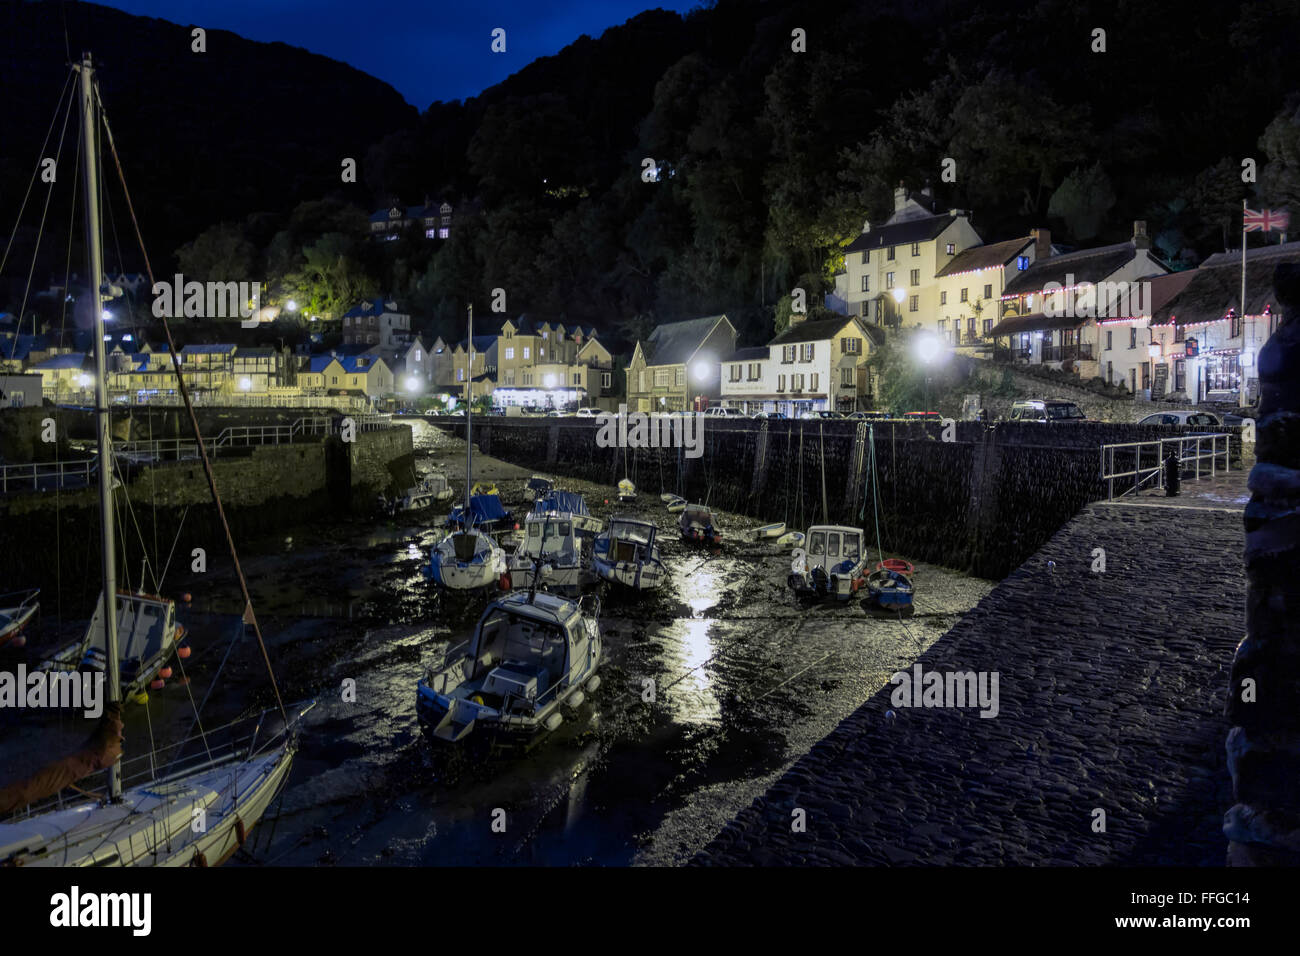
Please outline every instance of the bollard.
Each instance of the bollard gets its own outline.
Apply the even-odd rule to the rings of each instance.
[[[1166,497],[1174,497],[1180,495],[1181,475],[1181,463],[1176,452],[1171,451],[1163,461]]]

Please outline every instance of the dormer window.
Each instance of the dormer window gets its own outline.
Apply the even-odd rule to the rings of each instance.
[[[1017,257],[1017,271],[1025,271],[1029,266],[1030,262],[1028,256],[1021,255]]]

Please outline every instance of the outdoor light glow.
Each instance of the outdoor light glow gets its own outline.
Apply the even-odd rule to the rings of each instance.
[[[896,302],[900,304],[903,302],[906,293],[902,287],[895,287],[892,291],[892,295]]]
[[[286,302],[286,307],[290,312],[294,312],[297,310],[297,306],[296,301],[291,299]]]
[[[246,392],[251,391],[252,385],[251,378],[247,377],[242,377],[239,382],[239,386],[241,390]]]
[[[113,319],[113,316],[110,310],[106,309],[103,312],[103,319],[107,321]]]
[[[76,379],[80,387],[85,388],[91,384],[91,377],[87,374],[82,374]]]
[[[915,357],[924,364],[929,365],[939,356],[942,350],[942,344],[936,336],[927,333],[917,337],[913,346]]]
[[[696,380],[700,382],[707,381],[710,371],[710,366],[708,362],[704,361],[699,361],[693,367],[693,373]]]
[[[546,388],[554,388],[556,380],[554,374],[549,374],[544,377],[544,384]]]
[[[1149,347],[1148,353],[1151,358],[1157,358],[1161,357],[1161,346],[1153,343]]]
[[[418,377],[412,375],[407,378],[405,383],[407,391],[414,394],[419,391],[419,385],[420,385]]]

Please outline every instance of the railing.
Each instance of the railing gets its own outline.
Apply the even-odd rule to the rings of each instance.
[[[1091,343],[1077,343],[1060,346],[1044,346],[1042,350],[1042,361],[1093,360],[1093,351]]]
[[[1017,348],[995,347],[993,353],[993,358],[995,362],[1020,363],[1027,363],[1031,360],[1032,352],[1031,348]]]
[[[1164,489],[1164,460],[1172,448],[1180,461],[1180,475],[1190,467],[1192,478],[1199,479],[1203,472],[1212,478],[1220,471],[1230,471],[1230,436],[1225,433],[1209,433],[1149,441],[1101,445],[1100,449],[1101,463],[1100,478],[1107,483],[1107,499],[1116,498],[1115,481],[1124,480],[1124,488],[1119,495],[1135,494],[1145,487]]]
[[[350,420],[357,431],[371,431],[390,426],[392,415],[366,414],[349,416],[300,418],[289,424],[249,426],[229,426],[213,438],[205,439],[207,450],[215,458],[223,450],[239,449],[262,445],[292,444],[296,441],[310,440],[341,432],[345,420]],[[162,439],[119,442],[114,445],[115,452],[125,458],[155,460],[178,460],[198,457],[198,443],[192,439]]]
[[[26,490],[49,490],[87,487],[98,472],[98,458],[81,460],[7,465],[0,466],[0,494]]]

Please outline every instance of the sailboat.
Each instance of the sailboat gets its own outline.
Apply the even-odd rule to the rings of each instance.
[[[471,303],[468,314],[469,332],[466,375],[466,471],[465,498],[456,523],[459,527],[445,536],[431,549],[429,562],[425,568],[425,576],[441,587],[458,591],[468,591],[498,585],[504,589],[509,586],[506,554],[482,526],[487,519],[498,520],[496,513],[488,509],[501,509],[497,495],[472,495],[472,416],[470,409],[472,401],[473,319]]]
[[[0,595],[0,647],[23,648],[27,642],[23,633],[25,629],[38,612],[40,588]]]
[[[267,714],[202,733],[200,741],[186,740],[123,762],[121,710],[122,692],[112,470],[113,461],[104,347],[102,293],[104,285],[99,214],[99,121],[116,160],[111,131],[104,115],[89,53],[71,68],[78,73],[82,124],[87,247],[94,328],[96,412],[102,577],[101,611],[107,703],[98,729],[86,749],[48,766],[27,780],[0,789],[0,813],[17,813],[0,827],[0,866],[174,866],[220,864],[241,846],[287,780],[297,748],[297,725],[314,701],[288,711],[275,691],[282,727],[270,732]],[[245,615],[265,653],[244,576],[238,561],[170,333],[163,320],[180,392],[187,409],[245,601]],[[74,783],[74,798],[62,795]]]

